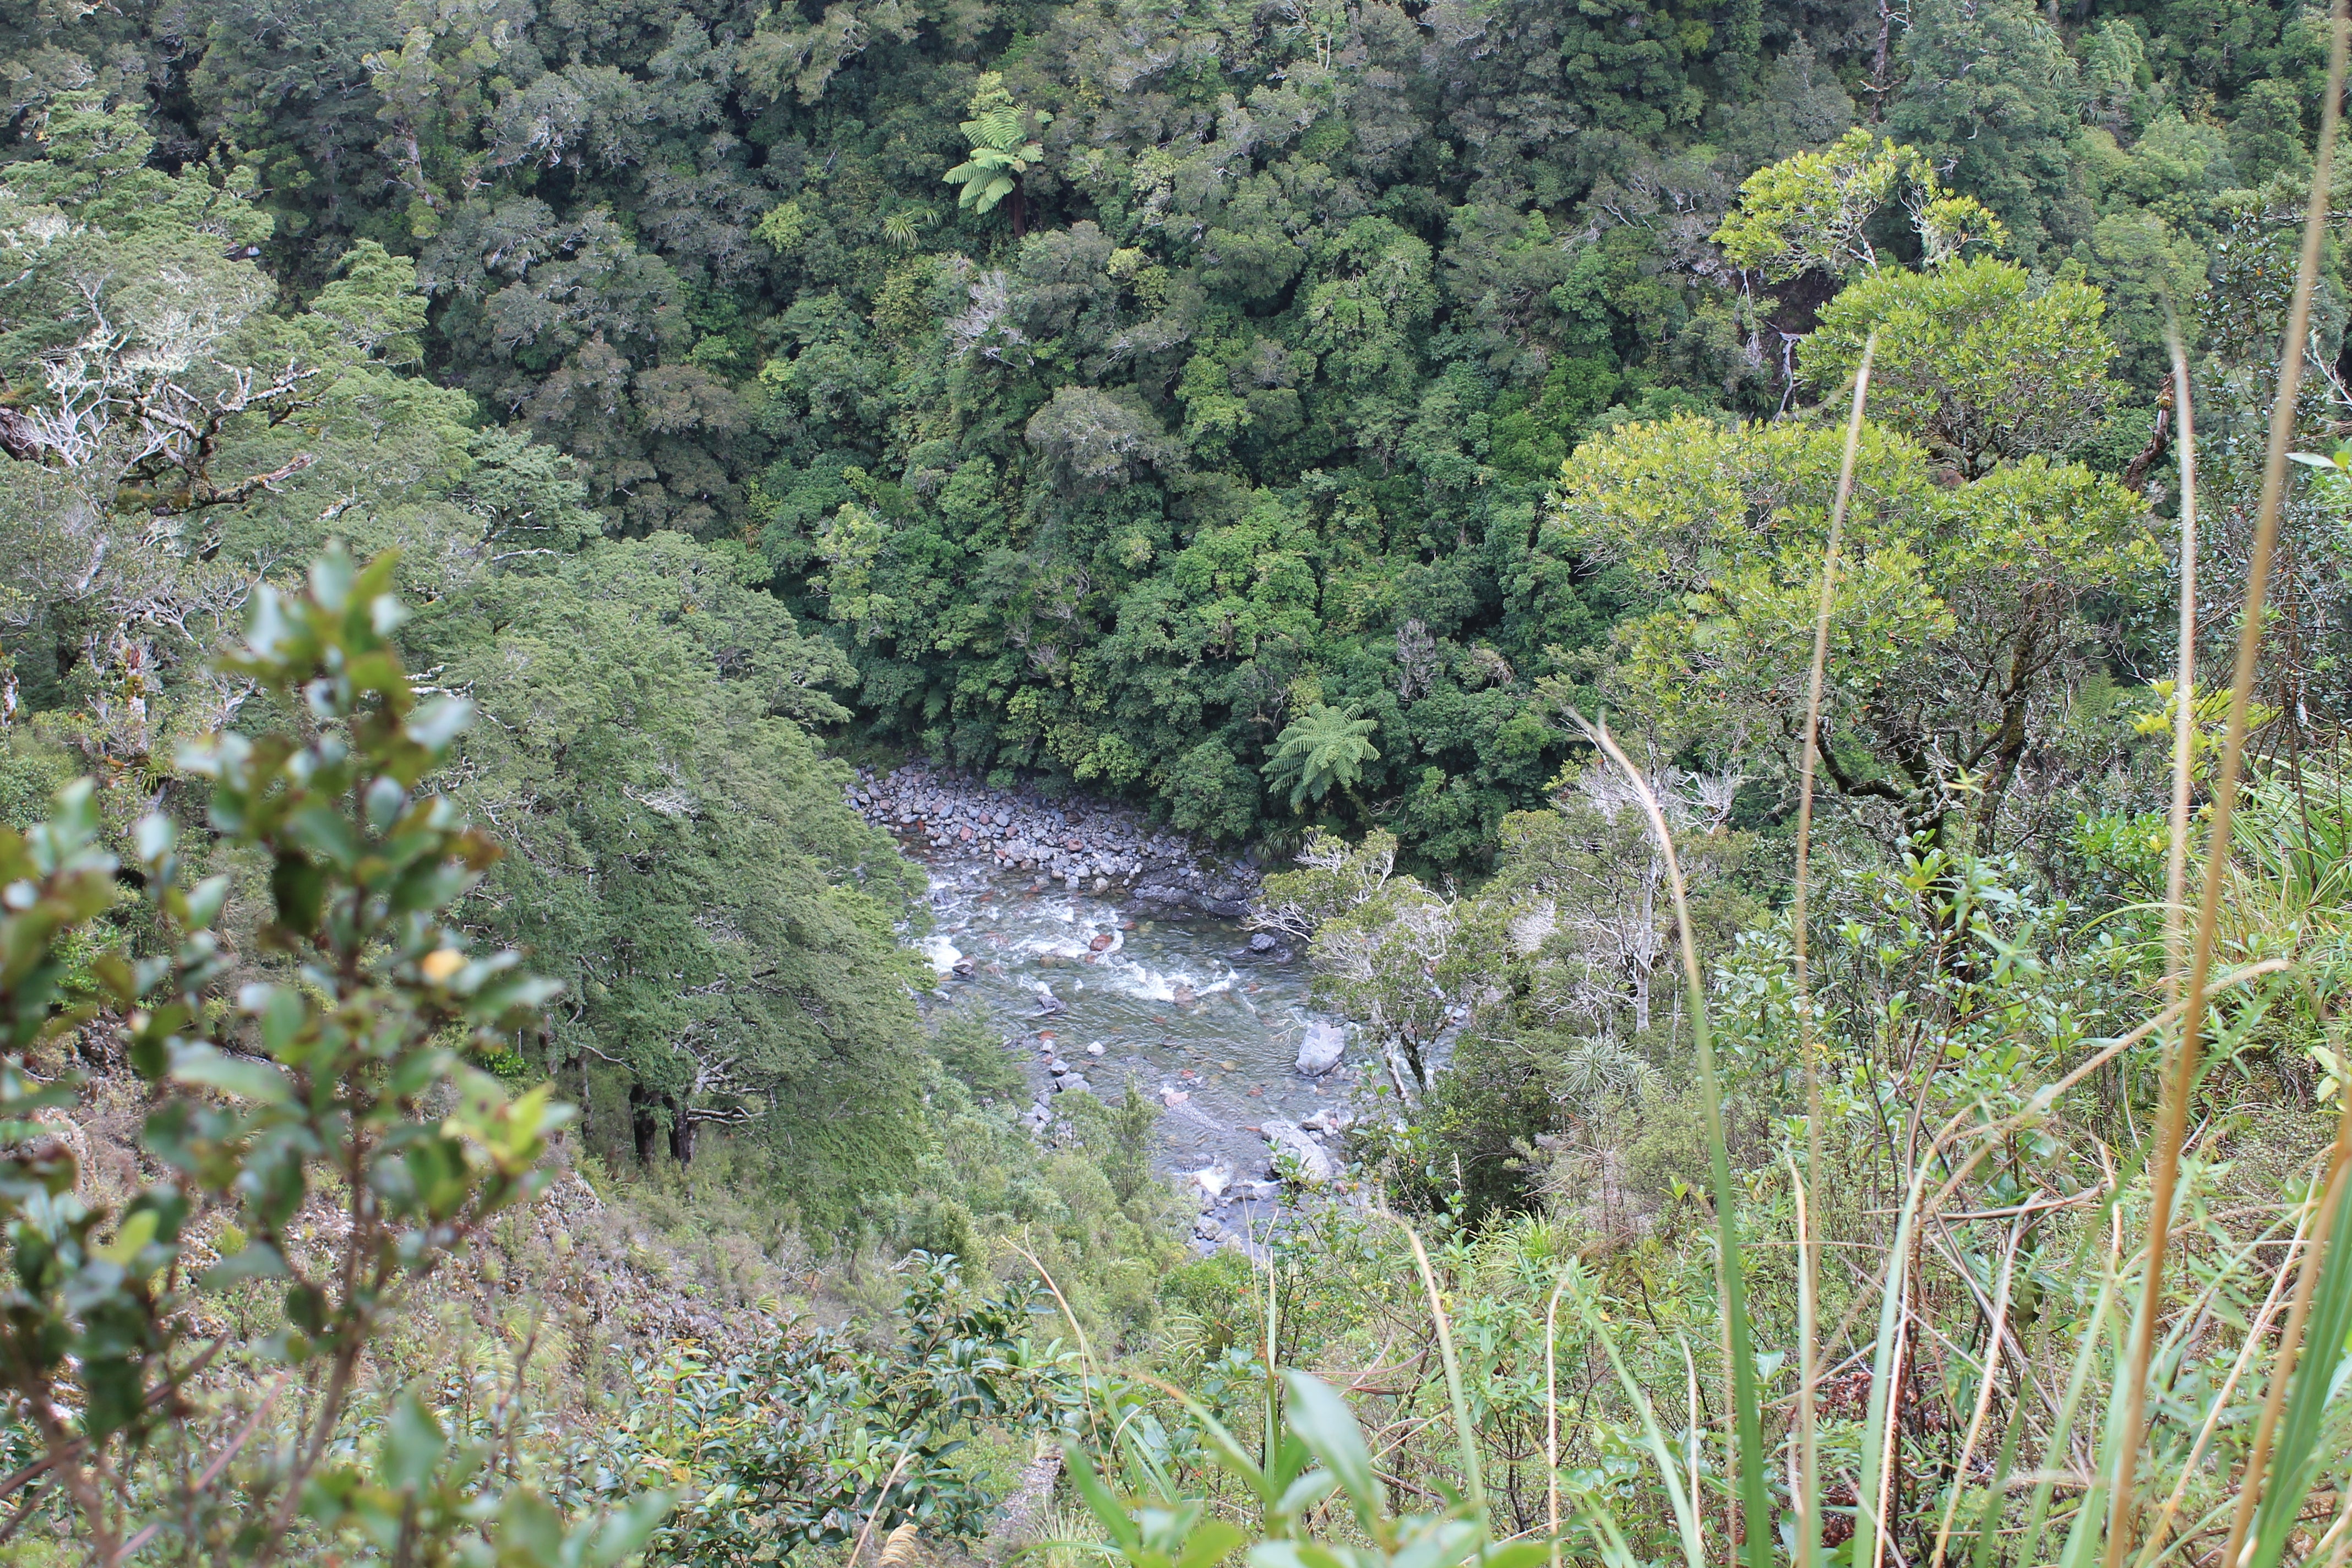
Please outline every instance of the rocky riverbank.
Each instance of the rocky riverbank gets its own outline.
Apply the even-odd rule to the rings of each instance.
[[[1307,1010],[1307,978],[1292,947],[1273,932],[1239,931],[1261,889],[1260,868],[1111,803],[992,788],[973,774],[918,761],[892,770],[860,770],[847,795],[852,806],[930,867],[933,924],[923,942],[945,1000],[987,1007],[1012,1033],[1005,1045],[1022,1054],[1032,1100],[1018,1121],[1047,1143],[1075,1135],[1060,1107],[1067,1095],[1117,1100],[1129,1079],[1160,1104],[1163,1169],[1200,1207],[1191,1243],[1202,1254],[1223,1247],[1259,1256],[1307,1190],[1325,1200],[1346,1190],[1344,1134],[1355,1077],[1342,1070],[1346,1031]]]
[[[1231,921],[1248,917],[1262,875],[1250,858],[1227,856],[1120,805],[1078,797],[1056,801],[1027,790],[997,790],[971,773],[919,761],[887,772],[860,768],[846,798],[867,821],[939,850],[986,857],[1001,868],[1036,875],[1040,889],[1048,882],[1168,910],[1188,909]]]

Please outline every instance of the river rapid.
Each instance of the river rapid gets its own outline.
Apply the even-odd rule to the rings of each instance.
[[[1244,1173],[1267,1160],[1259,1128],[1269,1120],[1308,1121],[1342,1107],[1341,1070],[1310,1080],[1295,1068],[1300,1038],[1310,1019],[1305,961],[1286,952],[1252,953],[1246,930],[1215,918],[1132,910],[1090,892],[1034,891],[1030,881],[976,865],[931,864],[934,931],[923,945],[950,1000],[978,999],[1024,1049],[1034,1090],[1051,1092],[1051,1059],[1074,1068],[1106,1102],[1119,1098],[1129,1077],[1164,1108],[1161,1129],[1168,1163],[1184,1169],[1224,1158]],[[1040,986],[1063,1006],[1045,1012]],[[971,958],[970,979],[958,979],[956,964]]]
[[[1270,1213],[1276,1193],[1265,1127],[1270,1122],[1300,1124],[1337,1159],[1338,1130],[1359,1079],[1355,1059],[1312,1079],[1297,1068],[1302,1037],[1319,1018],[1307,1005],[1309,976],[1304,955],[1251,931],[1238,921],[1138,896],[1131,884],[1047,875],[931,826],[873,808],[869,813],[929,875],[930,932],[919,942],[937,977],[933,1005],[980,1005],[1021,1059],[1032,1096],[1025,1122],[1050,1137],[1060,1096],[1086,1092],[1115,1104],[1130,1079],[1160,1109],[1159,1165],[1172,1173],[1211,1171],[1219,1213],[1251,1203]]]

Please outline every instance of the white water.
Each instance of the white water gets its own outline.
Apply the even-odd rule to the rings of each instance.
[[[1034,880],[970,858],[929,858],[934,930],[921,944],[950,1003],[984,1005],[1003,1037],[1013,1037],[1034,1089],[1047,1084],[1043,1044],[1077,1069],[1105,1101],[1117,1100],[1129,1079],[1161,1107],[1162,1163],[1187,1171],[1223,1159],[1246,1173],[1264,1170],[1267,1149],[1255,1129],[1268,1119],[1299,1120],[1322,1108],[1345,1105],[1356,1069],[1353,1061],[1318,1080],[1305,1079],[1294,1068],[1299,1038],[1309,1017],[1306,962],[1248,952],[1249,931],[1232,922],[1188,914],[1171,916],[1075,891],[1032,891]],[[1041,984],[1064,1005],[1054,1013],[1040,1012]],[[953,977],[953,965],[963,957],[972,961],[969,978]]]

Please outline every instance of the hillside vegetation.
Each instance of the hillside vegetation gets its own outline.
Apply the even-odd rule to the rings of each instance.
[[[2352,409],[2342,13],[2277,0],[1041,2],[557,0],[0,0],[0,1562],[464,1565],[1104,1563],[1130,1568],[2340,1568],[2352,1553]],[[1300,963],[1345,1037],[1352,1105],[1269,1137],[1280,1223],[1222,1230],[1154,1131],[1184,1095],[1101,1080],[1031,1114],[1016,1034],[932,970],[925,871],[870,821],[879,779],[949,780],[1000,860],[1108,889],[1153,865]],[[1116,824],[1121,857],[1027,842],[1045,822]]]

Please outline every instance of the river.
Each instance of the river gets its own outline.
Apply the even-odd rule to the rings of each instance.
[[[1197,914],[1151,912],[1085,891],[1037,887],[1038,879],[966,856],[917,854],[929,870],[933,931],[922,943],[950,1002],[982,1001],[1006,1037],[1018,1037],[1032,1088],[1053,1099],[1047,1050],[1076,1069],[1105,1102],[1117,1101],[1130,1076],[1162,1110],[1160,1163],[1185,1173],[1223,1161],[1242,1179],[1265,1173],[1269,1151],[1256,1129],[1271,1120],[1307,1121],[1319,1111],[1343,1111],[1356,1074],[1352,1063],[1311,1081],[1295,1069],[1300,1037],[1309,1021],[1307,963],[1290,952],[1252,952],[1249,931],[1234,922]],[[1056,1012],[1041,1013],[1041,984],[1063,1005]],[[958,961],[970,959],[969,978],[959,978]]]

